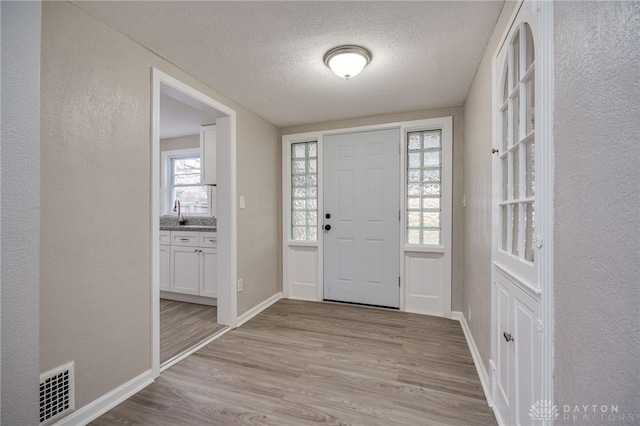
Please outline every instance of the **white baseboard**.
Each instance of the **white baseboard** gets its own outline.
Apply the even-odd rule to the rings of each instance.
[[[282,299],[282,292],[278,292],[278,293],[272,296],[254,307],[237,318],[237,326],[239,327],[279,300]]]
[[[57,426],[68,426],[86,425],[122,402],[126,400],[153,382],[152,370],[148,370],[81,408],[73,412],[54,424]]]
[[[492,408],[493,404],[492,395],[490,386],[489,377],[477,347],[463,313],[458,311],[453,311],[451,318],[460,322],[464,334],[473,359],[488,405]]]

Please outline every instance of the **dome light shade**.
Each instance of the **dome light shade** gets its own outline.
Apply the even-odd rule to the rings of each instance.
[[[361,72],[364,67],[370,63],[372,56],[370,51],[360,46],[350,45],[345,45],[334,48],[327,52],[324,57],[324,63],[337,75],[342,78],[348,79],[357,75]]]

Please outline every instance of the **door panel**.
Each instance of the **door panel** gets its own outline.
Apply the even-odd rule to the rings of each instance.
[[[399,307],[399,206],[399,129],[385,130],[326,136],[324,140],[324,212],[332,217],[323,219],[325,224],[332,228],[324,231],[324,299],[392,307]]]
[[[530,409],[538,399],[541,391],[539,373],[541,367],[540,362],[541,335],[538,329],[537,322],[540,304],[518,289],[514,291],[513,305],[514,313],[514,329],[516,334],[514,363],[515,379],[515,413],[517,425],[531,424]]]
[[[494,303],[497,326],[496,333],[497,345],[498,349],[495,357],[496,369],[496,387],[495,398],[496,408],[503,421],[512,424],[510,408],[513,375],[512,371],[513,353],[513,345],[506,341],[503,334],[505,332],[511,332],[511,314],[510,310],[511,302],[511,287],[500,274],[496,280],[495,299]]]

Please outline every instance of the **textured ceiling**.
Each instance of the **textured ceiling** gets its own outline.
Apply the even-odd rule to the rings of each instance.
[[[216,115],[196,109],[170,96],[162,94],[160,98],[160,139],[180,137],[188,135],[199,134],[201,125],[215,124],[216,120]]]
[[[210,1],[189,2],[95,1],[96,2],[73,2],[81,8],[215,89],[278,126],[284,126],[389,113],[412,111],[462,105],[503,3],[499,1],[334,2],[330,1],[299,2],[295,1],[232,2]],[[372,52],[373,60],[361,74],[350,80],[339,79],[322,62],[325,51],[342,44],[360,44]]]

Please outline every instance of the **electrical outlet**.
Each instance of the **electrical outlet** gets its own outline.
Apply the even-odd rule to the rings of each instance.
[[[243,290],[243,281],[240,277],[237,282],[237,292],[242,292]]]
[[[468,321],[471,322],[471,305],[468,305]]]

